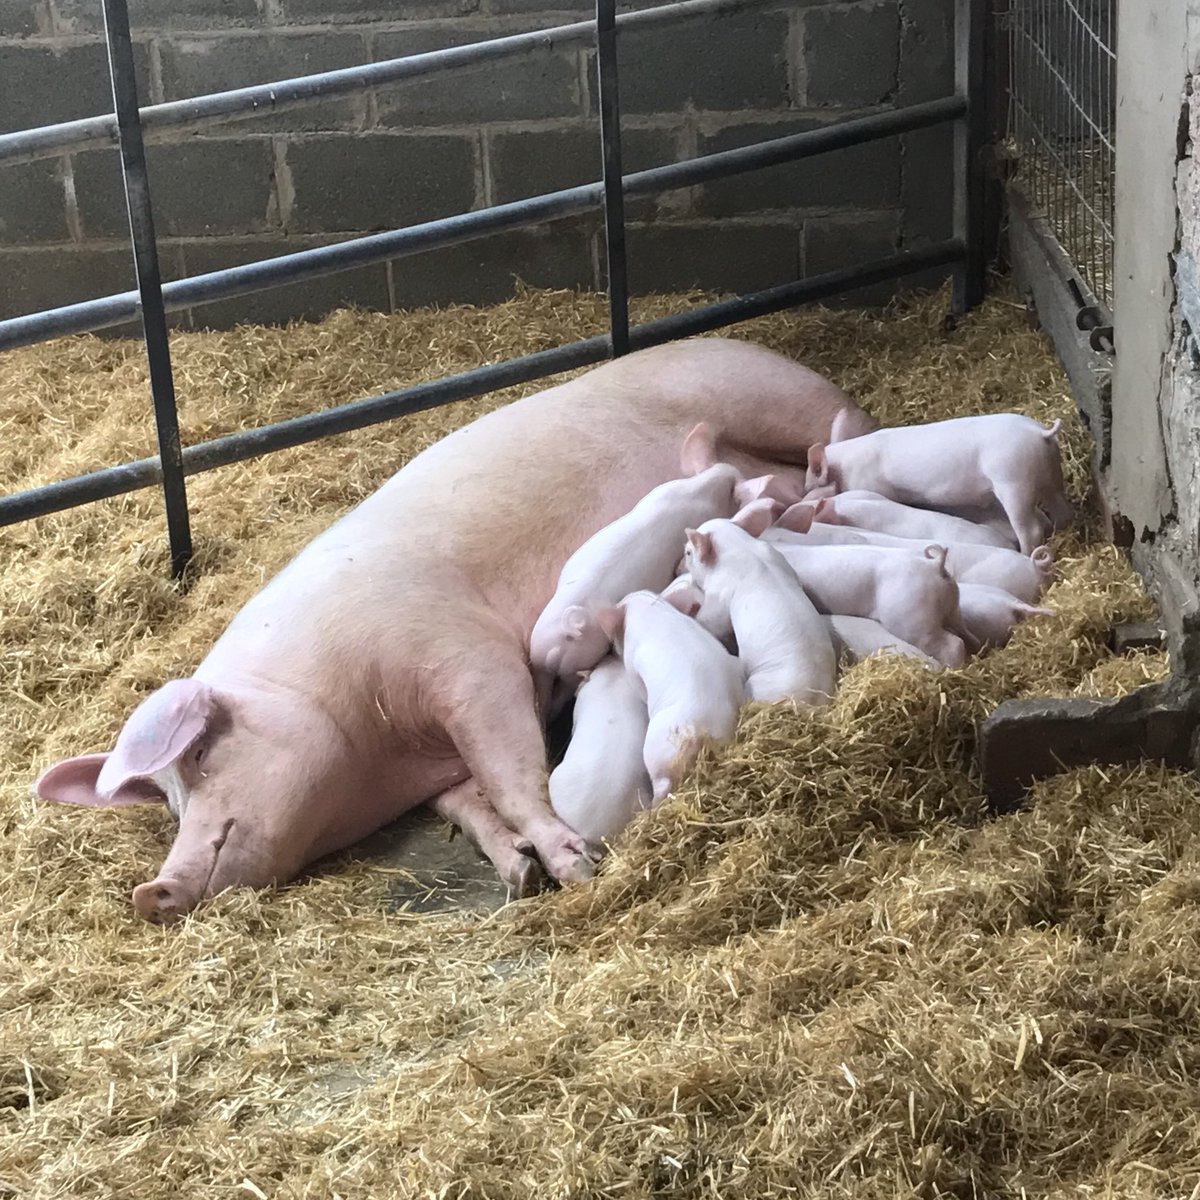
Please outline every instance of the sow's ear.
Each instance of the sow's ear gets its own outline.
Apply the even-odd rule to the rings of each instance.
[[[711,567],[716,561],[716,554],[712,536],[707,533],[692,529],[687,529],[686,534],[687,540],[693,549],[702,565]]]
[[[681,451],[681,468],[685,476],[693,476],[715,465],[717,461],[716,444],[716,437],[711,427],[704,421],[694,427],[685,438]]]
[[[118,738],[113,751],[99,772],[95,788],[101,796],[114,796],[136,779],[150,777],[175,763],[209,730],[219,711],[219,702],[211,687],[195,679],[171,681],[147,697],[128,719]]]
[[[777,500],[763,498],[747,504],[732,517],[733,523],[757,539],[783,514],[784,506]]]
[[[165,794],[147,780],[132,780],[109,796],[101,796],[97,790],[97,778],[110,756],[106,752],[80,756],[58,762],[45,770],[34,784],[34,792],[41,800],[64,804],[90,806],[122,806],[141,803],[166,801]]]

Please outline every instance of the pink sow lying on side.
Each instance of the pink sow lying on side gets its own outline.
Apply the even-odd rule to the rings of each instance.
[[[240,611],[190,679],[172,682],[149,697],[129,718],[111,754],[84,755],[53,765],[37,782],[41,797],[70,803],[119,804],[154,798],[170,802],[180,830],[158,876],[134,890],[134,905],[149,920],[170,921],[226,887],[287,881],[317,857],[350,845],[419,803],[430,801],[476,840],[518,894],[533,885],[536,861],[559,881],[584,879],[594,869],[586,839],[554,814],[549,804],[543,730],[528,659],[530,631],[555,590],[564,562],[586,540],[677,474],[680,445],[698,422],[708,423],[726,460],[746,479],[774,473],[798,491],[809,445],[863,433],[872,425],[834,384],[781,356],[743,341],[701,338],[634,354],[489,414],[426,450],[313,542]]]

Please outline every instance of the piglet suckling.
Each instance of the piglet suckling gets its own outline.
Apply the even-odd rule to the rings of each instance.
[[[791,700],[799,704],[822,705],[832,700],[836,681],[836,658],[828,630],[788,564],[774,547],[755,536],[766,528],[773,514],[770,501],[761,501],[738,514],[739,521],[715,519],[687,532],[685,563],[689,574],[703,593],[703,607],[728,615],[745,671],[747,699],[758,701]]]
[[[1071,509],[1065,493],[1060,455],[1056,439],[1060,421],[1047,428],[1029,418],[1011,413],[958,418],[930,424],[890,428],[827,445],[816,444],[809,449],[806,486],[812,498],[850,491],[871,491],[906,504],[942,509],[989,508],[994,501],[1002,508],[1024,554],[1029,554],[1046,539],[1047,522],[1054,528],[1070,521]]]
[[[934,669],[941,669],[942,664],[916,647],[892,634],[878,622],[869,618],[843,615],[830,615],[822,618],[829,627],[835,650],[856,662],[878,654],[893,654],[915,659]]]
[[[727,608],[706,599],[705,595],[688,572],[683,572],[661,593],[662,597],[685,615],[693,618],[725,647],[732,655],[737,653],[736,641]]]
[[[958,586],[945,569],[945,548],[931,545],[920,554],[870,545],[805,545],[797,542],[775,541],[772,546],[784,557],[818,610],[824,614],[868,617],[881,623],[888,631],[946,665],[956,668],[966,660],[968,644],[974,641],[963,625],[958,604]]]
[[[946,545],[945,567],[958,584],[975,583],[1001,588],[1030,604],[1035,603],[1053,580],[1055,572],[1054,556],[1047,546],[1039,546],[1028,556],[1018,551],[981,543],[951,542]],[[791,506],[763,536],[765,540],[803,545],[873,545],[922,554],[928,542],[839,524],[832,524],[816,519],[830,501],[822,499]]]
[[[711,432],[701,423],[686,438],[681,457],[685,477],[656,486],[626,514],[599,530],[574,552],[563,566],[555,593],[534,624],[530,644],[530,661],[544,688],[546,677],[573,680],[577,673],[595,666],[608,651],[609,641],[594,615],[599,609],[614,605],[630,592],[646,589],[661,592],[673,577],[684,529],[718,515],[729,516],[737,506],[734,491],[743,478],[732,465],[715,462],[715,444]]]
[[[598,610],[597,619],[623,663],[645,693],[649,722],[643,749],[643,762],[652,782],[654,804],[667,796],[694,761],[704,741],[729,742],[735,733],[738,714],[745,697],[742,664],[696,621],[662,597],[644,589],[626,596],[618,605]]]
[[[814,514],[815,522],[834,524],[911,539],[942,544],[979,544],[1010,549],[1015,548],[1015,539],[1011,532],[1003,533],[988,525],[980,524],[952,515],[901,503],[870,491],[846,491],[820,500]]]
[[[653,789],[644,764],[644,748],[649,722],[647,704],[638,684],[618,657],[608,656],[587,674],[575,697],[571,737],[564,758],[549,776],[550,803],[561,820],[594,845],[616,837],[637,812],[650,807]]]

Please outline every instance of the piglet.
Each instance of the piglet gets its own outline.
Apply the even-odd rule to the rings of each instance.
[[[815,510],[815,521],[947,545],[955,543],[985,545],[1012,549],[1016,545],[1010,533],[1002,533],[990,526],[973,522],[954,516],[900,503],[870,491],[846,491],[824,499]]]
[[[948,666],[957,667],[965,661],[967,645],[975,642],[964,626],[959,610],[957,585],[945,569],[945,548],[934,545],[926,546],[922,555],[871,545],[805,545],[776,541],[773,546],[782,554],[819,611],[825,614],[868,617],[881,623],[888,631]]]
[[[575,697],[571,737],[564,759],[549,776],[549,791],[552,808],[565,823],[594,845],[616,837],[637,812],[650,807],[652,787],[642,759],[649,721],[647,705],[636,682],[619,659],[609,656],[587,674]]]
[[[894,654],[913,658],[934,669],[940,669],[942,664],[911,644],[893,635],[878,622],[869,618],[843,615],[830,615],[822,618],[828,626],[835,649],[840,655],[845,654],[853,661],[859,661],[879,653]]]
[[[646,589],[627,595],[618,605],[597,610],[597,621],[645,695],[648,709],[648,726],[643,747],[643,762],[652,782],[652,803],[656,804],[667,796],[694,761],[705,739],[720,743],[732,740],[744,695],[742,666],[712,635],[665,599]]]
[[[730,653],[737,654],[736,640],[727,608],[706,600],[704,592],[695,582],[690,573],[686,571],[680,574],[660,595],[685,615],[693,618],[725,647]]]
[[[817,443],[809,449],[806,487],[812,497],[866,489],[900,502],[942,509],[969,506],[988,508],[994,501],[1000,505],[1017,537],[1021,553],[1030,554],[1045,538],[1045,515],[1054,527],[1069,522],[1072,512],[1066,497],[1056,436],[1061,423],[1056,420],[1048,429],[1030,418],[1011,413],[959,418],[925,425],[884,429],[825,446]]]
[[[1002,646],[1007,643],[1015,626],[1027,617],[1037,615],[1052,615],[1053,610],[1027,604],[1008,592],[996,587],[967,583],[959,586],[961,613],[965,626],[983,646]]]
[[[977,583],[1001,588],[1030,604],[1035,603],[1053,579],[1055,570],[1054,557],[1047,546],[1039,546],[1028,556],[1011,549],[983,544],[951,542],[946,547],[946,569],[958,583]],[[873,545],[916,553],[924,553],[925,541],[817,521],[813,518],[830,501],[823,499],[814,502],[806,501],[787,509],[780,518],[763,536],[766,540],[805,545]]]
[[[832,700],[836,678],[836,659],[829,632],[785,559],[773,547],[754,536],[766,528],[772,514],[769,500],[748,507],[738,514],[738,521],[714,519],[687,533],[688,542],[684,557],[688,573],[703,591],[704,605],[728,614],[746,675],[746,696],[751,700],[772,702],[789,699],[799,704],[822,705]]]
[[[530,639],[530,662],[544,695],[548,676],[573,680],[577,673],[595,666],[608,651],[609,640],[594,616],[598,609],[616,604],[625,594],[642,589],[661,591],[672,580],[684,529],[712,517],[730,515],[736,508],[734,489],[743,479],[734,466],[715,462],[715,447],[711,431],[699,424],[685,439],[681,463],[691,477],[670,481],[652,489],[633,509],[589,538],[564,564],[555,594],[537,619]]]

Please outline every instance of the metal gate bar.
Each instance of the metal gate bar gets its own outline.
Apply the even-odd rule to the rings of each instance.
[[[183,450],[184,475],[192,475],[517,384],[603,361],[610,356],[610,337],[603,335],[437,380],[189,446]],[[966,248],[955,238],[920,250],[896,254],[870,265],[828,272],[630,328],[631,349],[639,349],[712,330],[794,306],[964,260]],[[152,486],[163,478],[157,457],[143,459],[0,498],[0,527]]]
[[[504,231],[593,211],[603,200],[604,184],[594,183],[318,248],[166,283],[162,293],[169,313],[351,268],[459,244]],[[961,118],[968,105],[956,96],[928,102],[627,175],[623,181],[625,196],[647,196],[715,179],[809,157]],[[91,331],[125,323],[137,315],[138,293],[129,292],[0,321],[0,349],[35,343],[54,336]]]
[[[150,106],[140,109],[143,127],[152,142],[157,134],[197,128],[235,118],[276,113],[371,87],[405,82],[447,70],[474,67],[512,57],[532,49],[546,50],[590,42],[596,37],[596,22],[589,20],[391,59]],[[101,145],[116,145],[118,138],[117,122],[111,114],[0,134],[0,161],[25,161]],[[631,31],[696,16],[739,12],[748,8],[778,4],[780,0],[681,0],[615,17],[618,30]]]
[[[177,407],[145,155],[138,112],[137,86],[126,0],[102,0],[114,106],[118,126],[124,190],[130,226],[143,335],[156,425],[172,572],[181,575],[193,552],[184,478]]]
[[[954,146],[954,234],[966,246],[966,258],[954,269],[951,311],[961,315],[981,302],[985,292],[986,254],[983,231],[986,180],[982,155],[990,139],[988,101],[984,85],[986,68],[985,43],[989,0],[956,0],[956,24],[955,83],[957,95],[967,107],[965,118],[956,123]]]
[[[615,358],[629,352],[628,285],[620,125],[615,0],[597,0],[596,9],[597,67],[600,125],[602,144],[606,255],[612,353]]]
[[[958,66],[954,96],[625,176],[620,171],[620,109],[616,83],[616,30],[697,13],[735,12],[762,0],[688,0],[617,17],[614,0],[597,0],[597,20],[437,52],[147,108],[141,116],[151,127],[178,127],[304,103],[382,82],[428,74],[435,69],[489,61],[534,46],[554,46],[595,36],[601,92],[604,181],[155,287],[156,257],[125,0],[106,0],[106,29],[118,116],[101,117],[0,136],[0,162],[34,158],[120,136],[140,290],[0,322],[0,349],[119,324],[142,312],[156,406],[168,419],[160,425],[160,455],[0,498],[0,526],[164,482],[169,515],[184,516],[172,525],[172,572],[181,573],[189,551],[183,476],[594,362],[618,353],[703,331],[940,265],[956,264],[955,308],[967,307],[982,297],[984,223],[972,181],[980,165],[981,23],[977,18],[983,0],[956,0]],[[604,201],[609,267],[610,331],[607,335],[179,450],[177,422],[167,349],[165,313],[425,250],[471,241],[486,234],[586,212]],[[868,264],[793,282],[629,329],[623,195],[649,195],[951,121],[956,122],[955,235],[950,240]],[[128,52],[113,51],[123,38]]]

